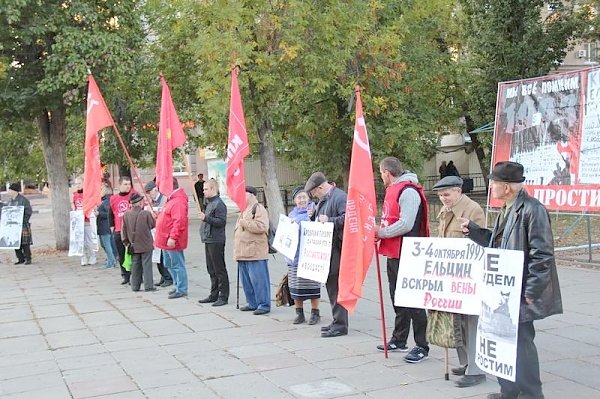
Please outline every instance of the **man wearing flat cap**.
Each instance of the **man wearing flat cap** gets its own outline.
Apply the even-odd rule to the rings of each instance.
[[[438,237],[460,238],[464,236],[459,218],[464,218],[468,219],[479,225],[485,225],[486,221],[484,212],[480,205],[462,193],[463,180],[457,176],[446,176],[435,184],[432,189],[436,192],[443,206],[438,215]],[[476,339],[478,315],[464,315],[451,313],[454,327],[456,346],[460,367],[452,368],[451,372],[455,375],[464,376],[455,383],[459,387],[470,387],[484,382],[486,378],[484,373],[475,363],[476,351]],[[436,316],[437,311],[429,311],[430,321]]]
[[[32,208],[28,199],[24,196],[20,194],[21,188],[21,183],[12,183],[9,187],[8,193],[10,200],[5,206],[23,206],[24,209],[22,225],[21,244],[19,248],[14,250],[18,260],[14,264],[31,264],[31,252],[30,247],[33,243],[29,221],[32,214]]]
[[[246,186],[246,209],[241,212],[234,230],[234,257],[238,264],[239,272],[247,304],[239,309],[243,311],[253,311],[253,315],[263,315],[269,313],[271,308],[270,293],[270,280],[268,268],[268,240],[269,220],[267,211],[263,205],[259,203],[256,197],[257,191],[254,186]]]
[[[516,377],[515,382],[498,378],[501,392],[488,395],[489,399],[543,398],[537,351],[534,341],[535,333],[533,322],[551,315],[562,313],[562,301],[555,262],[553,238],[549,214],[542,204],[537,199],[530,197],[523,188],[525,178],[523,165],[515,162],[505,161],[497,163],[489,177],[491,186],[490,191],[493,198],[501,200],[504,204],[492,230],[486,229],[465,218],[461,218],[461,225],[463,232],[480,245],[489,247],[524,251],[523,276],[517,342]]]
[[[339,273],[347,196],[345,192],[329,183],[322,172],[314,172],[305,184],[304,190],[313,197],[319,198],[319,202],[314,212],[309,209],[308,213],[312,220],[324,223],[331,222],[334,224],[329,274],[326,283],[327,292],[332,309],[332,313],[333,319],[331,324],[321,328],[321,336],[325,338],[332,337],[336,337],[348,334],[348,313],[346,309],[337,303]]]
[[[144,288],[146,292],[157,290],[153,285],[152,260],[153,243],[152,230],[155,226],[155,220],[152,214],[148,211],[142,208],[142,203],[143,197],[137,193],[133,193],[130,198],[131,209],[126,212],[123,217],[123,224],[121,232],[121,239],[123,244],[132,255],[132,259],[130,279],[132,291],[139,291],[143,275]]]

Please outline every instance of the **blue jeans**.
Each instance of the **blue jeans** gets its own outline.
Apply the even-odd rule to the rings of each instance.
[[[238,261],[238,266],[240,270],[241,281],[246,298],[247,304],[252,309],[262,309],[270,311],[271,306],[270,295],[270,281],[267,260],[259,260],[255,261]]]
[[[113,241],[112,234],[108,234],[104,235],[99,235],[100,242],[102,247],[106,253],[107,259],[106,267],[116,267],[116,260],[115,255],[116,251],[114,251],[114,245]]]
[[[177,293],[187,294],[188,290],[188,280],[185,262],[184,252],[181,250],[163,250],[163,257],[164,265],[167,269],[172,277],[175,288]]]

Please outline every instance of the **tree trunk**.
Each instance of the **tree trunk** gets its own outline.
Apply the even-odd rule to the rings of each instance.
[[[66,109],[62,104],[59,108],[52,110],[47,110],[37,116],[37,122],[41,137],[42,145],[51,193],[51,205],[52,209],[54,230],[56,241],[56,249],[61,250],[67,250],[69,243],[69,218],[70,204],[67,169],[66,164]]]
[[[261,173],[265,186],[264,190],[268,207],[269,217],[273,225],[276,227],[279,220],[279,214],[285,214],[285,211],[282,200],[278,180],[276,173],[276,159],[273,145],[269,137],[272,135],[272,126],[270,120],[264,118],[258,130],[259,142],[259,151],[261,162]]]
[[[488,187],[488,183],[489,167],[488,161],[486,160],[486,156],[485,151],[479,138],[477,133],[469,133],[471,140],[473,148],[477,156],[478,160],[483,176],[486,188]],[[469,115],[465,115],[465,117],[467,132],[470,132],[476,129],[472,119]]]

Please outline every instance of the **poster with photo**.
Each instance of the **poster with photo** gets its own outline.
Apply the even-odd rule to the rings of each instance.
[[[600,211],[600,69],[593,68],[584,70],[500,83],[498,89],[492,161],[492,166],[500,161],[513,161],[523,164],[526,190],[551,210],[586,211]],[[497,200],[489,197],[489,205],[493,207],[502,206]]]
[[[70,222],[69,249],[68,256],[83,256],[84,252],[84,218],[83,211],[79,210],[70,211]]]
[[[0,218],[0,249],[16,249],[20,248],[21,244],[22,229],[24,210],[24,206],[3,206]]]

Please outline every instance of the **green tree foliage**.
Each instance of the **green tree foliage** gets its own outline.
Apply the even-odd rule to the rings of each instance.
[[[140,15],[137,1],[69,0],[50,2],[42,2],[35,0],[1,0],[0,5],[0,24],[3,28],[0,32],[0,118],[8,124],[30,123],[36,121],[39,131],[47,170],[53,195],[52,205],[57,249],[65,249],[68,245],[68,217],[69,203],[67,181],[66,142],[66,127],[67,115],[74,113],[81,115],[85,108],[86,80],[88,67],[100,82],[106,81],[123,74],[134,64],[136,52],[143,38]]]
[[[494,120],[498,82],[541,76],[557,68],[575,39],[581,34],[583,20],[574,0],[553,2],[553,12],[547,13],[548,2],[541,0],[459,0],[464,29],[460,44],[461,60],[465,69],[461,74],[461,85],[465,90],[463,103],[467,132]],[[488,175],[492,135],[472,135],[471,136],[484,176]]]
[[[160,55],[160,65],[180,98],[177,102],[187,116],[198,115],[198,121],[204,132],[201,142],[223,151],[226,145],[230,79],[228,75],[232,65],[240,65],[240,83],[252,148],[260,154],[263,165],[263,177],[267,188],[274,180],[265,170],[270,168],[269,151],[287,155],[297,162],[304,174],[319,169],[342,185],[346,181],[353,133],[354,108],[349,105],[356,84],[360,84],[372,149],[375,156],[397,155],[411,167],[420,167],[437,139],[437,132],[454,121],[457,113],[451,106],[453,65],[447,45],[454,1],[445,0],[399,1],[254,1],[156,1],[148,2],[155,11],[150,20],[157,37],[156,50]]]

